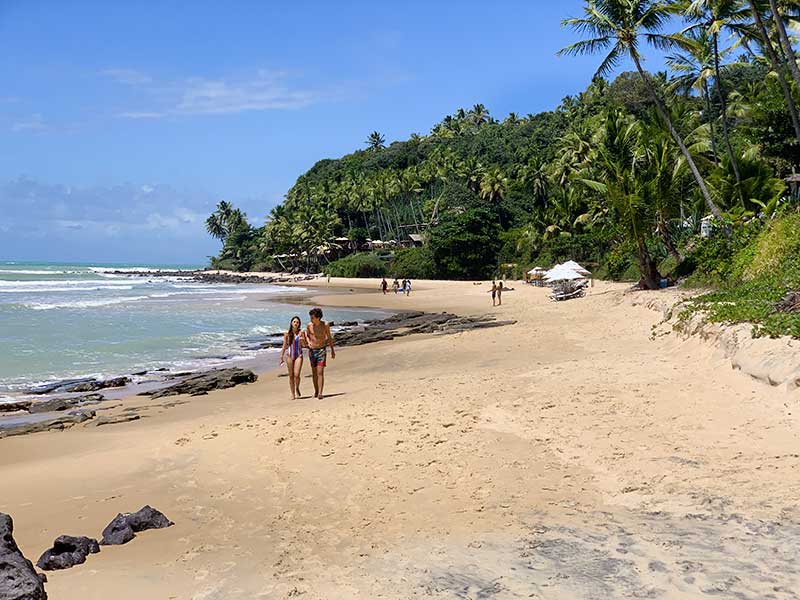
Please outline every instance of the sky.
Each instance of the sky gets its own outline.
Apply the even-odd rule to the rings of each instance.
[[[575,40],[575,33],[560,28],[560,19],[581,14],[580,0],[417,1],[395,2],[355,1],[162,1],[0,0],[0,157],[0,259],[97,262],[204,263],[220,246],[204,232],[204,220],[219,200],[226,199],[245,210],[252,223],[259,225],[300,175],[320,159],[337,157],[363,147],[369,132],[379,130],[389,142],[417,133],[425,134],[445,115],[481,102],[498,118],[553,109],[564,96],[584,90],[600,60],[596,57],[556,57],[557,50]]]

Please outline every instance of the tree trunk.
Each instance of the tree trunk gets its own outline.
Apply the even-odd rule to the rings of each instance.
[[[800,90],[800,68],[798,67],[796,57],[779,11],[776,0],[770,0],[770,6],[780,42],[791,73]]]
[[[713,216],[722,222],[723,220],[721,212],[714,202],[706,185],[692,157],[679,134],[675,129],[661,101],[642,67],[637,54],[632,50],[631,55],[638,72],[640,76],[643,80],[648,91],[656,106],[657,112],[667,126],[669,131],[687,162],[704,198],[706,204]]]
[[[748,0],[749,5],[760,35],[763,49],[768,55],[772,68],[776,73],[785,98],[795,132],[797,142],[800,143],[800,118],[790,89],[785,78],[785,70],[776,53],[769,38],[768,32],[759,12],[754,0]]]
[[[727,104],[722,86],[719,61],[718,36],[715,32],[713,36],[715,77],[715,86],[721,107],[721,116],[723,131],[723,136],[725,141],[728,154],[735,177],[737,185],[737,191],[744,206],[744,200],[741,189],[741,177],[738,163],[732,148],[727,123]]]
[[[657,229],[662,240],[670,255],[674,257],[680,265],[683,261],[684,257],[675,247],[668,229],[663,217],[659,214],[657,226]]]
[[[658,289],[661,277],[656,266],[655,262],[650,254],[645,242],[640,236],[637,240],[637,255],[641,276],[639,284],[643,289],[653,290]]]
[[[712,111],[711,110],[710,93],[709,93],[707,81],[703,79],[703,92],[706,105],[706,109],[709,116],[708,123],[709,123],[711,144],[712,152],[715,166],[719,165],[718,151],[717,150],[713,122],[711,118]]]

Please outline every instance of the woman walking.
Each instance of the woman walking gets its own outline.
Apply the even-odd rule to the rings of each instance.
[[[302,367],[303,363],[303,348],[308,346],[305,332],[301,329],[301,322],[300,317],[296,316],[291,319],[288,331],[284,335],[284,339],[280,357],[280,364],[286,362],[289,376],[289,384],[293,401],[301,396],[299,387]]]

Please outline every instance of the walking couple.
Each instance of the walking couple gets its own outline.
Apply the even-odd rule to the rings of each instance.
[[[335,359],[334,341],[331,332],[330,325],[322,320],[323,314],[321,308],[314,308],[309,311],[310,322],[304,332],[300,319],[297,315],[291,319],[289,328],[284,337],[280,358],[280,364],[287,363],[289,378],[289,384],[293,400],[301,397],[300,386],[301,373],[303,362],[303,349],[307,347],[310,366],[312,370],[312,379],[315,391],[314,398],[323,399],[324,377],[328,345],[331,350],[331,358]]]

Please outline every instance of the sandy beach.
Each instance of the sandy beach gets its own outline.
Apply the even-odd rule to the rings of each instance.
[[[798,396],[779,391],[732,369],[709,341],[650,334],[662,315],[631,303],[622,285],[598,282],[583,300],[550,303],[545,289],[517,284],[494,309],[486,287],[466,282],[415,282],[411,296],[339,293],[351,289],[377,290],[378,281],[320,280],[300,284],[319,287],[319,305],[444,311],[517,320],[517,325],[448,335],[421,335],[341,350],[327,370],[326,400],[311,399],[311,379],[304,379],[303,400],[291,401],[282,370],[266,373],[254,384],[216,392],[171,407],[143,398],[126,399],[117,410],[141,407],[142,420],[99,428],[83,427],[0,440],[0,510],[13,515],[18,545],[34,562],[59,534],[96,536],[116,514],[151,504],[176,523],[169,529],[144,532],[125,546],[107,547],[78,567],[48,574],[47,591],[53,600],[92,599],[382,598],[800,598],[800,508],[800,411]]]

